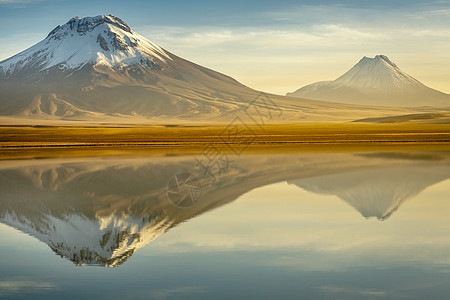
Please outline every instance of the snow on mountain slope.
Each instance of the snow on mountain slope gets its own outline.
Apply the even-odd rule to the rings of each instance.
[[[144,219],[126,215],[114,215],[107,218],[88,218],[82,215],[71,214],[58,218],[48,214],[44,214],[38,219],[31,219],[8,212],[0,217],[1,221],[15,228],[32,235],[48,245],[58,255],[68,258],[77,265],[97,265],[109,267],[116,267],[128,259],[135,251],[151,242],[167,230],[172,225],[166,220],[159,220],[157,215],[152,219]]]
[[[431,89],[403,71],[385,55],[378,55],[373,58],[364,57],[353,67],[347,72],[333,81],[326,81],[314,83],[301,88],[295,92],[286,94],[290,96],[302,97],[312,99],[348,103],[370,105],[403,106],[437,106],[446,107],[450,106],[450,95]]]
[[[142,64],[152,68],[158,69],[160,64],[170,59],[169,55],[162,49],[130,29],[122,20],[112,15],[83,18],[75,17],[65,24],[57,27],[42,41],[28,49],[0,63],[0,68],[7,79],[23,70],[30,69],[37,71],[43,71],[56,66],[61,70],[70,69],[78,69],[89,63],[111,67],[121,67]]]
[[[417,80],[402,71],[384,55],[378,55],[373,58],[364,57],[353,67],[347,72],[334,81],[335,83],[345,85],[362,88],[373,89],[385,89],[397,91],[398,90],[406,90],[410,88],[422,88],[425,86]]]

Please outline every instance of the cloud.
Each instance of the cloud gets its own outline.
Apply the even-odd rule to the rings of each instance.
[[[376,289],[370,288],[360,288],[362,289],[344,287],[332,286],[324,286],[320,288],[323,292],[335,294],[344,294],[351,295],[376,297],[385,297],[387,292]]]
[[[174,288],[161,290],[156,292],[153,296],[154,299],[168,299],[185,297],[188,295],[205,293],[206,291],[204,288],[195,286],[184,286],[180,287],[176,287]]]
[[[25,3],[36,2],[40,2],[40,0],[0,0],[0,4],[15,3]]]
[[[261,46],[264,46],[264,50],[270,49],[287,50],[300,46],[309,48],[322,47],[326,47],[331,45],[338,46],[344,42],[379,41],[388,38],[385,34],[368,30],[352,28],[341,24],[319,24],[317,25],[293,28],[280,28],[276,29],[266,28],[218,28],[210,27],[204,28],[200,27],[194,28],[168,27],[141,27],[136,30],[153,41],[167,47],[169,49],[177,48],[188,49],[213,46],[222,46],[232,43],[239,43],[244,50],[249,43],[256,46],[254,50],[262,50]]]
[[[7,293],[25,291],[29,293],[41,290],[46,290],[55,289],[56,285],[47,282],[29,281],[12,280],[10,281],[0,281],[0,296],[3,295]]]
[[[410,35],[415,37],[426,38],[450,38],[450,30],[440,29],[442,30],[430,30],[424,29],[422,30],[414,30],[409,32]]]
[[[4,5],[14,9],[19,8],[24,8],[31,4],[46,1],[44,0],[0,0],[0,5]]]

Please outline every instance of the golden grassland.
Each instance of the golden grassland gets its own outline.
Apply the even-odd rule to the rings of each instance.
[[[244,149],[251,151],[306,151],[350,149],[370,149],[384,147],[438,147],[450,145],[450,124],[366,124],[362,123],[322,124],[279,124],[262,126],[248,126],[242,122],[222,125],[197,125],[111,126],[86,127],[66,126],[0,126],[0,159],[31,157],[68,156],[113,155],[148,153],[197,153],[206,147],[214,146],[229,151],[241,153]]]

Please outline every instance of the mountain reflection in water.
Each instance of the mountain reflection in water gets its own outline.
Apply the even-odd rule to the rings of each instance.
[[[207,169],[201,169],[195,157],[185,156],[163,157],[119,158],[55,159],[28,161],[6,161],[0,168],[0,221],[11,226],[47,244],[54,252],[78,265],[120,266],[137,250],[179,224],[209,211],[234,201],[243,195],[257,188],[276,183],[285,182],[314,193],[337,196],[360,212],[366,218],[376,217],[380,220],[386,220],[406,201],[414,197],[431,185],[450,178],[450,155],[446,152],[413,153],[391,152],[367,153],[355,153],[282,154],[236,156],[212,176]]]

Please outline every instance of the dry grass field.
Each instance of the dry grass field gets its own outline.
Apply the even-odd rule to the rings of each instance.
[[[279,150],[287,151],[318,150],[353,148],[357,147],[361,149],[388,146],[431,147],[450,146],[450,124],[366,124],[362,123],[320,124],[287,124],[269,125],[262,127],[235,122],[227,125],[182,126],[178,125],[81,127],[35,126],[0,126],[0,159],[8,159],[14,157],[43,157],[63,155],[77,156],[131,154],[152,152],[167,153],[199,152],[208,147],[215,147],[240,153],[244,150],[254,151]]]

